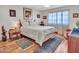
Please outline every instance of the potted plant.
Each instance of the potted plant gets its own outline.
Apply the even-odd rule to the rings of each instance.
[[[2,26],[2,40],[3,42],[7,40],[6,31],[4,28],[4,26]]]

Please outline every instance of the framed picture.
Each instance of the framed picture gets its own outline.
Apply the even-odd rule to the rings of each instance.
[[[40,18],[40,14],[37,14],[37,18]]]
[[[9,12],[10,17],[16,17],[16,10],[14,10],[10,9]]]
[[[47,16],[43,16],[43,19],[47,19]]]
[[[73,18],[78,18],[79,16],[79,14],[77,13],[73,13]]]
[[[32,15],[31,16],[32,9],[27,8],[23,8],[23,14],[24,20],[29,20]]]

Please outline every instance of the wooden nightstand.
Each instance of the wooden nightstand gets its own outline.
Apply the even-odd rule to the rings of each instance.
[[[9,37],[10,41],[11,39],[20,38],[21,36],[20,35],[20,31],[16,28],[14,29],[9,29]]]

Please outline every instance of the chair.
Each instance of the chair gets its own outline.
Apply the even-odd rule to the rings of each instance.
[[[71,31],[71,29],[66,29],[66,39],[69,39],[69,34]]]
[[[20,38],[20,31],[19,30],[15,28],[16,29],[9,29],[9,38],[10,40],[16,38]]]

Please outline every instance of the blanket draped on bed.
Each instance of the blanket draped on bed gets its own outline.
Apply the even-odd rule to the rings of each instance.
[[[62,42],[62,39],[58,37],[53,37],[55,38],[50,38],[49,40],[44,43],[40,49],[36,49],[38,50],[34,52],[37,53],[53,53],[61,42]]]
[[[56,28],[48,26],[26,26],[28,27],[23,27],[20,29],[21,33],[21,34],[33,39],[41,46],[44,41],[45,41],[45,37],[51,33],[57,32]]]

